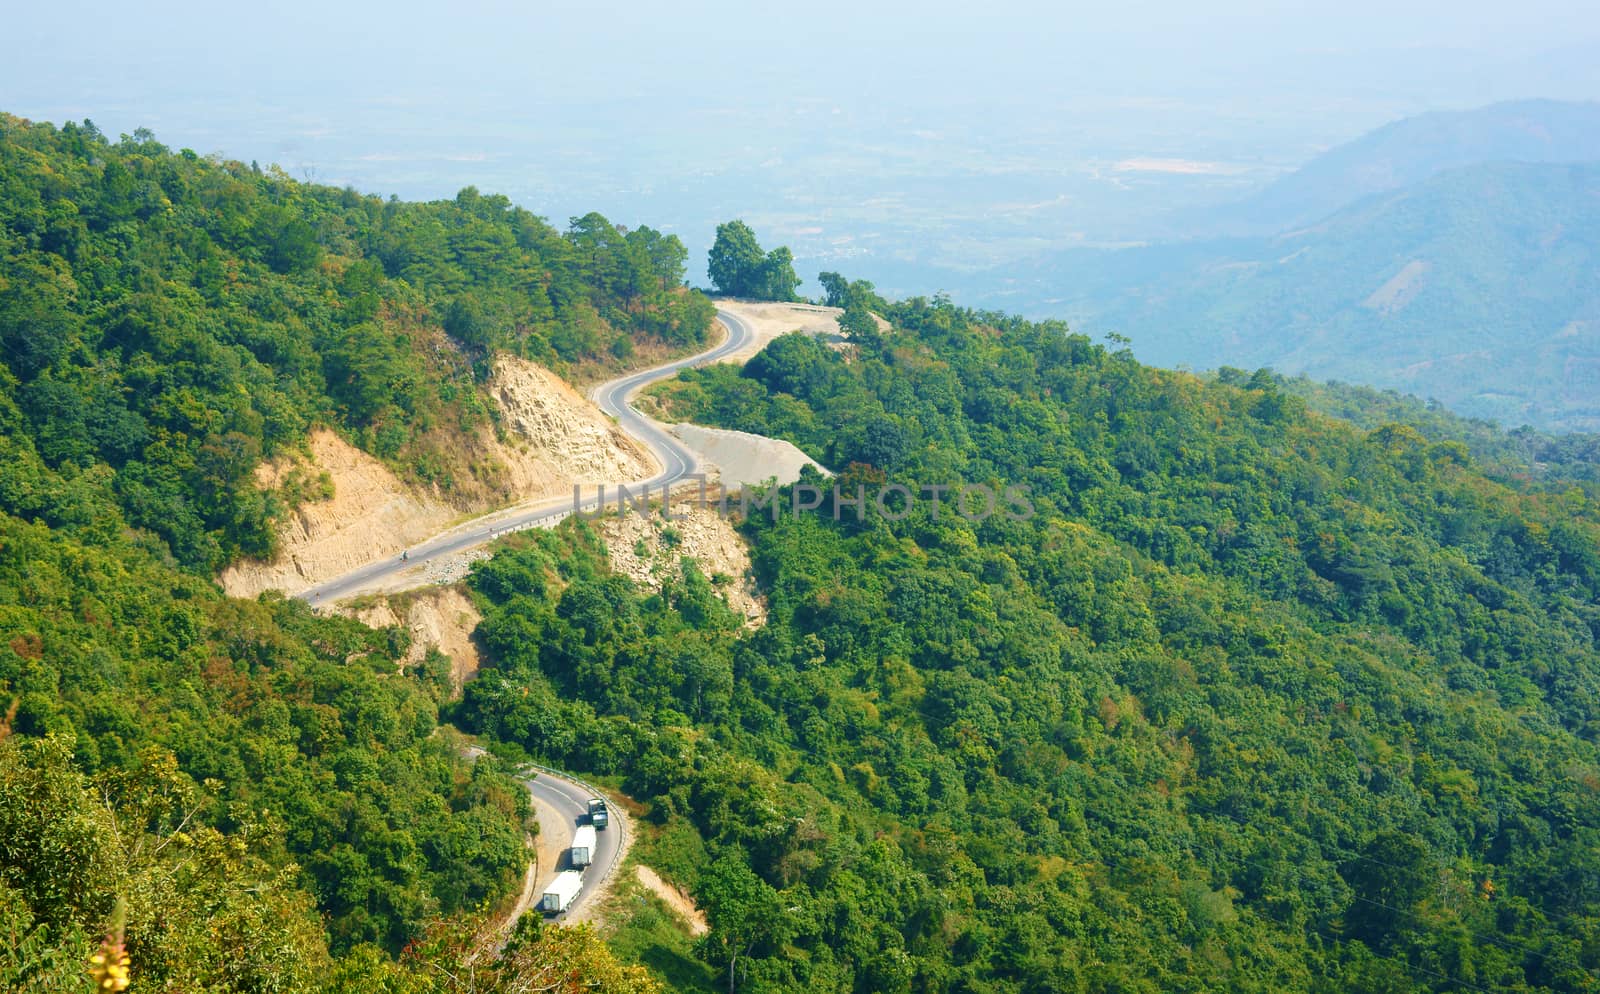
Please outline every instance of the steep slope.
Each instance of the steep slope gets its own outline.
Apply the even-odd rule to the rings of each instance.
[[[449,660],[449,678],[452,692],[458,693],[465,682],[475,675],[479,667],[480,655],[471,635],[482,618],[474,604],[457,586],[429,588],[397,595],[380,596],[358,606],[341,606],[337,612],[376,629],[400,626],[411,634],[411,643],[403,659],[404,665],[415,666],[424,663],[430,651],[437,651]]]
[[[569,495],[575,483],[592,489],[596,484],[647,478],[657,469],[651,456],[575,390],[544,367],[512,356],[499,356],[486,385],[491,402],[496,403],[504,439],[485,427],[463,435],[458,444],[470,454],[469,463],[493,484],[479,490],[476,499],[451,502],[439,488],[407,483],[376,460],[326,430],[312,433],[309,456],[281,459],[260,467],[256,479],[267,492],[276,492],[291,477],[326,479],[331,495],[300,502],[279,526],[276,536],[277,553],[271,561],[242,560],[229,566],[219,579],[233,596],[253,596],[267,589],[293,594],[381,557],[400,554],[404,549],[441,531],[464,514]]]
[[[327,496],[304,500],[277,526],[275,555],[271,561],[238,560],[221,573],[219,580],[229,596],[253,597],[269,589],[292,594],[327,577],[361,565],[377,555],[399,554],[406,546],[437,531],[461,514],[434,491],[406,483],[385,465],[325,428],[313,432],[308,442],[309,455],[283,457],[258,467],[255,480],[267,492],[275,491],[296,474],[325,480]]]
[[[683,560],[688,559],[716,588],[729,607],[754,627],[766,621],[766,608],[752,575],[748,546],[729,521],[713,508],[688,505],[674,509],[674,520],[636,514],[612,515],[600,520],[596,526],[605,540],[612,569],[642,586],[656,590],[683,580]]]

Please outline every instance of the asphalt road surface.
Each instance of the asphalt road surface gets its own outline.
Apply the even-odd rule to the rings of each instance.
[[[699,470],[697,458],[662,427],[631,406],[631,398],[641,389],[690,367],[715,362],[745,346],[753,334],[749,326],[737,316],[719,309],[716,318],[729,332],[722,343],[706,352],[605,382],[590,394],[605,413],[616,418],[621,428],[651,451],[663,468],[647,481],[623,481],[635,495],[643,488],[659,495],[662,489]],[[450,557],[487,543],[505,531],[552,525],[571,514],[574,501],[566,497],[511,511],[492,514],[441,533],[408,550],[406,561],[391,555],[299,592],[298,599],[314,603],[333,603],[356,594],[389,587],[396,576],[438,557]],[[590,510],[598,502],[595,492],[583,493],[579,509]],[[615,500],[615,491],[608,490],[609,499]]]
[[[588,800],[592,795],[580,785],[548,773],[541,773],[534,778],[522,780],[532,796],[539,818],[541,835],[560,846],[563,852],[559,865],[549,867],[541,866],[535,892],[535,911],[539,897],[558,872],[571,868],[568,853],[576,828],[588,820]],[[597,841],[591,865],[583,871],[583,889],[564,914],[564,918],[573,919],[599,890],[600,883],[613,871],[620,857],[623,833],[615,805],[611,803],[612,825],[596,833]]]
[[[518,778],[529,792],[538,819],[541,838],[560,848],[562,855],[555,865],[540,866],[530,911],[536,910],[540,897],[556,874],[570,868],[570,848],[577,827],[587,821],[588,801],[593,795],[582,785],[557,774],[540,771],[535,776]],[[626,828],[626,816],[609,803],[610,827],[597,833],[596,845],[590,866],[584,870],[584,888],[561,918],[568,919],[579,913],[600,890],[600,886],[614,870],[621,857]],[[485,750],[477,746],[467,746],[464,754],[475,759],[485,755]]]

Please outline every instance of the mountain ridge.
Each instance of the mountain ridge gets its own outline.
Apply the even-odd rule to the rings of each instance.
[[[1223,229],[1212,233],[1267,234],[1310,223],[1365,197],[1408,186],[1452,168],[1490,162],[1576,162],[1600,160],[1600,102],[1525,100],[1499,103],[1467,110],[1431,112],[1395,121],[1327,151],[1250,196],[1207,213]]]
[[[1600,287],[1592,277],[1600,265],[1600,164],[1489,163],[1449,169],[1407,188],[1372,194],[1318,221],[1273,236],[1218,238],[1103,252],[1087,250],[1060,253],[1019,272],[1020,293],[1070,285],[1053,303],[1086,331],[1126,334],[1141,357],[1161,365],[1272,367],[1284,373],[1357,382],[1432,397],[1464,414],[1561,430],[1596,430],[1600,423]]]

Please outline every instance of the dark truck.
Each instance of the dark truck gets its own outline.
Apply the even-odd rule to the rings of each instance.
[[[609,815],[605,800],[598,798],[591,798],[588,803],[588,807],[590,823],[595,829],[604,829],[608,826]]]

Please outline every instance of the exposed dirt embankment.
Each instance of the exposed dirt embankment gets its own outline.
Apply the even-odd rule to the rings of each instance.
[[[636,876],[642,884],[662,900],[670,908],[683,918],[687,925],[691,936],[700,937],[710,932],[705,913],[697,908],[692,899],[686,892],[666,882],[653,870],[642,864],[635,864]]]
[[[391,597],[381,597],[358,608],[343,609],[346,614],[372,627],[403,625],[411,632],[413,640],[406,662],[411,665],[420,662],[431,647],[450,658],[452,683],[457,690],[477,673],[480,663],[479,652],[471,637],[482,617],[473,603],[462,590],[456,587],[436,587]]]
[[[257,468],[256,480],[263,489],[276,489],[298,468],[314,476],[325,472],[333,484],[333,497],[304,503],[281,524],[278,535],[281,551],[271,562],[241,561],[225,569],[219,580],[231,596],[251,597],[271,588],[292,594],[323,579],[351,570],[381,555],[396,555],[409,545],[443,528],[462,513],[436,494],[409,487],[379,461],[326,429],[317,429],[309,438],[309,455],[276,459]]]
[[[497,444],[496,453],[506,465],[510,492],[522,501],[570,494],[573,483],[594,484],[647,478],[658,470],[652,456],[589,401],[548,369],[524,360],[504,356],[496,362],[489,388],[504,417],[509,441]]]
[[[574,483],[589,485],[646,478],[657,470],[653,458],[592,404],[547,369],[521,359],[501,357],[487,388],[501,411],[505,431],[502,439],[486,428],[460,441],[470,452],[476,480],[470,492],[453,498],[436,490],[407,484],[374,458],[324,428],[311,434],[308,454],[280,458],[258,468],[256,481],[264,488],[279,488],[297,469],[313,478],[325,472],[334,485],[331,498],[303,503],[279,528],[280,552],[271,562],[247,561],[230,566],[219,579],[230,596],[252,597],[270,588],[293,594],[376,559],[397,554],[464,516],[522,502],[550,499],[570,493]]]
[[[597,522],[615,570],[641,584],[659,591],[664,578],[681,576],[681,558],[690,557],[707,577],[711,578],[729,606],[753,627],[766,622],[766,607],[751,576],[751,565],[746,544],[715,508],[674,504],[672,510],[676,520],[668,521],[656,514],[645,516],[633,513],[609,516]]]
[[[722,361],[743,364],[763,349],[773,340],[792,331],[799,331],[820,336],[831,344],[843,344],[839,320],[843,309],[816,305],[744,301],[719,298],[718,306],[729,311],[747,323],[753,332],[751,341],[743,348],[725,357]]]

